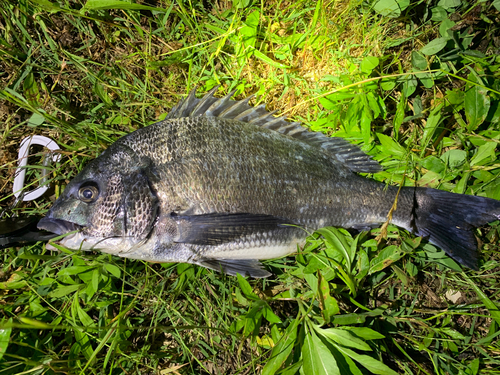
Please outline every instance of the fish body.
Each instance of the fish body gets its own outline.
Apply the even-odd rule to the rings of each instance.
[[[397,196],[397,208],[393,214],[393,223],[418,235],[426,237],[460,262],[472,268],[477,267],[477,244],[471,229],[500,218],[500,202],[492,199],[449,193],[433,189],[407,187],[400,189],[359,176],[356,172],[377,172],[381,167],[357,147],[340,138],[330,138],[318,133],[312,133],[298,124],[274,117],[261,106],[253,108],[248,105],[248,99],[238,102],[230,100],[231,94],[221,99],[214,98],[213,91],[198,100],[193,92],[173,109],[166,119],[120,138],[98,157],[89,163],[69,184],[44,219],[39,222],[39,228],[61,234],[76,230],[75,234],[63,238],[60,243],[70,249],[97,250],[124,257],[156,262],[188,262],[233,274],[239,273],[257,277],[270,276],[257,260],[280,257],[294,252],[305,240],[309,232],[324,226],[364,229],[374,228],[384,222]]]

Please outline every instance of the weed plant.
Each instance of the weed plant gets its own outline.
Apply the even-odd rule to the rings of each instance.
[[[402,0],[270,1],[236,0],[232,1],[0,0],[0,164],[0,206],[10,215],[42,215],[81,168],[120,136],[163,119],[171,107],[196,86],[201,93],[219,84],[218,96],[237,88],[236,98],[257,94],[255,104],[264,103],[317,132],[343,137],[359,144],[384,166],[384,171],[367,177],[391,184],[429,186],[443,190],[500,199],[500,165],[498,149],[500,138],[500,1],[431,0],[426,2]],[[436,247],[391,225],[370,232],[352,233],[336,228],[324,228],[311,235],[306,246],[291,257],[265,262],[274,275],[265,281],[231,277],[187,264],[153,264],[120,258],[96,252],[48,251],[43,243],[2,250],[0,276],[0,372],[7,374],[118,374],[127,373],[150,374],[497,374],[500,363],[499,222],[476,230],[481,246],[480,271],[465,270]],[[12,186],[20,140],[35,133],[53,138],[61,147],[61,161],[49,167],[51,191],[44,198],[15,205]],[[27,177],[27,190],[37,185],[42,176],[42,150],[32,149]]]

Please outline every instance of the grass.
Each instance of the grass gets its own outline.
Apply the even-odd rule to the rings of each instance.
[[[220,83],[219,95],[236,88],[238,99],[257,92],[256,103],[264,103],[315,130],[361,143],[386,169],[370,177],[392,184],[419,185],[500,199],[500,163],[497,149],[500,137],[500,63],[498,37],[499,1],[467,3],[460,0],[435,2],[353,1],[268,1],[171,2],[164,0],[132,3],[112,1],[0,1],[0,104],[1,138],[0,205],[11,214],[27,215],[44,213],[76,173],[118,137],[161,119],[179,99],[197,85],[201,93]],[[378,229],[356,235],[331,227],[315,234],[300,254],[266,263],[275,276],[265,280],[237,279],[185,264],[152,264],[118,258],[99,253],[49,252],[43,244],[3,250],[0,274],[0,368],[3,373],[52,373],[269,374],[321,373],[496,374],[499,367],[499,225],[497,221],[475,232],[482,242],[480,271],[463,269],[440,250],[391,225],[386,238],[377,244]],[[52,195],[13,207],[12,183],[21,139],[34,133],[49,136],[61,146],[62,160],[50,170]],[[27,183],[36,185],[41,169],[29,169]],[[34,150],[28,164],[40,165],[40,150]]]

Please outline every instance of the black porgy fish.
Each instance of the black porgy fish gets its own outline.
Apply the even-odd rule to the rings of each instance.
[[[287,122],[283,117],[276,118],[265,110],[265,105],[254,107],[247,105],[250,98],[240,101],[231,100],[232,93],[220,99],[213,96],[216,88],[198,100],[193,91],[170,112],[166,119],[122,137],[84,168],[68,185],[38,227],[60,235],[77,230],[59,242],[70,249],[98,250],[123,257],[156,262],[188,262],[231,274],[266,277],[271,274],[262,268],[259,260],[280,257],[295,252],[298,244],[303,244],[309,231],[325,226],[333,226],[363,230],[378,226],[385,221],[398,192],[398,187],[390,186],[359,176],[356,172],[378,172],[382,167],[357,147],[340,138],[333,138],[309,131],[298,123]],[[399,192],[397,208],[391,217],[394,224],[426,238],[459,262],[471,268],[477,268],[477,244],[472,229],[500,218],[500,201],[481,197],[450,193],[430,188],[403,187]]]

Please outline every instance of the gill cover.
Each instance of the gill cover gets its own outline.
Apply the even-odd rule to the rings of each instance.
[[[67,228],[82,228],[77,237],[84,248],[106,249],[117,243],[106,241],[111,238],[121,238],[131,245],[139,243],[146,240],[153,227],[156,218],[158,207],[158,200],[155,193],[150,185],[147,172],[150,162],[139,157],[127,146],[115,143],[97,158],[88,164],[70,183],[44,219],[40,221],[38,227],[61,234],[68,232]],[[78,246],[76,238],[71,241],[61,243],[72,248]]]

